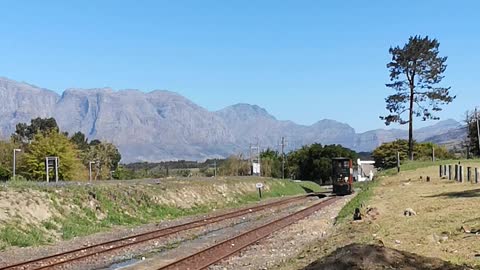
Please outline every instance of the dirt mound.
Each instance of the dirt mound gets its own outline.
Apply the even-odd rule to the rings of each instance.
[[[425,269],[448,270],[458,270],[471,269],[467,267],[454,265],[439,259],[430,258],[424,257],[411,253],[396,250],[384,247],[371,245],[354,244],[338,249],[328,256],[304,268],[304,270],[319,270],[368,269]]]

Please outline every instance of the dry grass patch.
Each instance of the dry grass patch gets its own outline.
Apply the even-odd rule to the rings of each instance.
[[[461,231],[461,227],[467,225],[471,227],[480,229],[480,184],[460,183],[439,178],[437,166],[402,173],[398,175],[385,178],[375,191],[375,195],[370,203],[374,207],[379,208],[380,216],[372,225],[371,231],[387,246],[405,251],[414,252],[424,256],[435,257],[461,264],[466,263],[473,265],[480,265],[476,255],[480,254],[480,236],[465,233]],[[410,217],[404,217],[404,211],[408,208],[413,209],[418,215]],[[427,175],[431,178],[431,182],[426,182]],[[480,167],[479,163],[470,165]]]
[[[438,166],[425,168],[403,172],[399,174],[382,178],[374,191],[373,195],[363,209],[374,208],[380,213],[375,220],[368,219],[360,223],[346,222],[339,224],[327,239],[320,243],[314,243],[303,251],[298,258],[286,265],[284,269],[300,269],[320,258],[324,258],[339,248],[355,243],[382,246],[401,251],[414,253],[424,257],[438,258],[455,264],[464,265],[480,268],[480,235],[465,232],[461,230],[463,225],[473,230],[480,229],[480,184],[464,183],[440,179]],[[403,214],[407,208],[413,209],[418,215],[407,217]],[[480,162],[470,162],[462,165],[480,168]],[[426,183],[427,175],[432,180]]]

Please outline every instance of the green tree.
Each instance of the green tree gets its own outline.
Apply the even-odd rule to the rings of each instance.
[[[408,154],[409,144],[407,140],[397,140],[393,142],[385,143],[378,147],[373,151],[372,156],[375,162],[375,166],[378,168],[384,168],[384,169],[396,167],[397,165],[397,153],[400,153],[400,161],[408,159]]]
[[[20,123],[16,125],[16,129],[12,137],[13,141],[17,143],[21,143],[26,144],[32,141],[37,133],[41,133],[45,135],[45,134],[53,132],[60,132],[56,120],[53,118],[36,118],[31,120],[30,125],[28,125],[25,123]]]
[[[10,179],[13,175],[12,171],[13,167],[13,150],[21,147],[19,145],[12,142],[4,141],[0,141],[0,181],[6,181]],[[19,168],[21,167],[23,159],[21,153],[17,153],[16,160],[16,174],[20,174]]]
[[[331,145],[323,146],[320,144],[313,144],[308,146],[304,146],[299,150],[292,152],[288,155],[288,173],[292,178],[306,180],[318,181],[323,184],[329,181],[332,171],[332,158],[339,157],[345,157],[354,160],[358,157],[357,153],[347,148],[345,148],[340,145]]]
[[[73,134],[70,139],[76,146],[78,150],[84,151],[88,150],[89,146],[88,139],[82,132],[77,132]]]
[[[378,147],[374,150],[372,156],[375,162],[376,167],[385,169],[392,168],[397,166],[397,153],[400,153],[400,161],[408,160],[408,149],[409,145],[407,140],[397,140],[389,143],[385,143]],[[416,160],[420,160],[425,161],[432,160],[433,154],[433,149],[435,149],[435,158],[439,160],[453,159],[455,156],[444,147],[435,144],[430,142],[418,143],[414,141],[414,155]]]
[[[250,164],[248,160],[243,159],[243,155],[233,155],[228,158],[223,162],[219,168],[219,175],[226,176],[243,176],[250,175]]]
[[[114,172],[113,174],[113,178],[119,180],[126,180],[135,179],[136,177],[135,173],[134,171],[124,167],[120,165]]]
[[[429,39],[429,37],[414,36],[416,37],[410,37],[408,42],[402,47],[398,46],[388,49],[393,59],[386,65],[390,72],[390,83],[385,86],[394,89],[396,93],[386,98],[386,108],[391,114],[379,117],[388,125],[394,122],[401,124],[409,124],[409,144],[408,151],[411,161],[414,158],[413,117],[420,117],[425,121],[430,119],[435,120],[439,119],[434,113],[442,110],[441,106],[449,103],[453,101],[455,97],[450,95],[450,87],[439,87],[438,85],[444,77],[443,74],[447,67],[446,63],[447,57],[440,57],[438,48],[440,44],[436,39]],[[408,112],[408,118],[404,119],[402,115]]]
[[[415,157],[416,160],[420,160],[427,161],[432,160],[433,152],[433,148],[435,152],[435,158],[436,160],[440,160],[453,159],[454,155],[450,152],[443,146],[437,145],[433,143],[429,142],[424,142],[422,143],[416,143],[414,147],[414,151]]]
[[[92,140],[89,144],[90,146],[94,146],[103,143],[99,140],[97,139]]]
[[[278,152],[271,149],[267,149],[260,154],[261,166],[261,172],[262,176],[266,177],[281,178],[282,176],[282,161],[281,156]]]
[[[34,136],[33,140],[26,150],[24,157],[24,163],[22,167],[22,170],[29,179],[40,181],[46,179],[46,169],[45,158],[48,156],[54,156],[59,157],[59,179],[64,180],[81,180],[85,174],[85,168],[82,164],[79,158],[79,152],[74,145],[64,134],[54,131],[47,133],[39,133]],[[53,178],[53,172],[49,172],[51,173],[50,177]]]
[[[84,163],[87,167],[90,161],[95,162],[94,167],[94,179],[97,180],[97,179],[106,180],[111,178],[111,172],[117,169],[119,163],[121,159],[121,155],[118,149],[114,144],[101,142],[97,144],[90,145],[88,149],[85,153],[83,157]]]
[[[479,114],[477,110],[473,111],[467,111],[466,113],[466,117],[465,121],[467,133],[467,141],[466,143],[468,147],[470,153],[472,153],[477,156],[480,156],[479,139],[479,132],[478,125],[480,125],[480,122],[477,123],[477,121],[480,121],[480,112]]]

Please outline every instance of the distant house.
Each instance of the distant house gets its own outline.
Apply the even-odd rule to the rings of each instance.
[[[356,181],[361,182],[368,181],[372,181],[375,174],[376,174],[377,170],[374,165],[376,161],[363,161],[359,159],[357,161],[357,172],[355,173],[356,179]]]

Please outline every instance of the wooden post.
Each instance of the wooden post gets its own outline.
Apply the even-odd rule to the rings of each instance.
[[[460,165],[459,168],[459,182],[463,183],[463,179],[464,181],[463,176],[464,176],[463,173],[463,166]]]
[[[459,168],[458,170],[459,165],[455,164],[455,165],[454,180],[457,181],[459,180],[459,174],[458,176]]]
[[[49,167],[48,162],[48,158],[47,156],[45,160],[46,164],[46,180],[48,184],[49,181]]]
[[[474,179],[475,177],[475,183],[478,184],[478,176],[479,178],[478,168],[475,168],[475,174]]]
[[[451,180],[452,180],[452,165],[448,165],[448,179]]]
[[[400,152],[397,152],[397,171],[399,174],[400,170]]]
[[[441,165],[439,165],[439,175],[441,179],[443,176],[443,166]]]
[[[467,167],[467,182],[471,182],[471,167]]]

